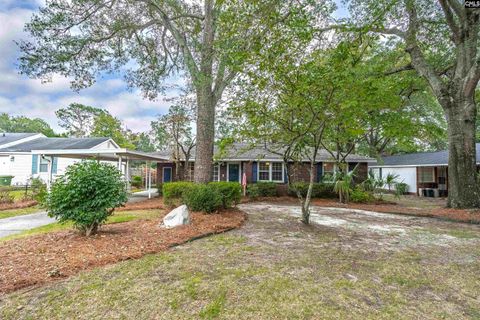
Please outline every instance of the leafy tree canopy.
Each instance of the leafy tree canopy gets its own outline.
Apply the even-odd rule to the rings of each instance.
[[[43,120],[39,118],[30,118],[23,116],[10,116],[6,113],[2,113],[0,116],[0,131],[8,132],[21,133],[41,133],[48,137],[52,137],[57,136],[51,127]]]
[[[93,129],[94,118],[106,112],[102,109],[77,103],[72,103],[66,108],[62,108],[54,112],[59,120],[59,125],[63,128],[67,130],[67,135],[77,137],[85,137],[89,136]]]

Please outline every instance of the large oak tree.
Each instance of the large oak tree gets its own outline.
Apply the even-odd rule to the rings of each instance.
[[[350,0],[355,25],[353,29],[390,35],[402,46],[410,59],[410,64],[398,65],[397,71],[413,69],[428,81],[433,93],[442,107],[446,116],[448,128],[449,162],[449,193],[448,204],[452,207],[480,207],[480,192],[476,177],[476,147],[475,142],[476,108],[475,93],[480,77],[480,52],[479,47],[480,9],[465,8],[463,1],[457,0]]]
[[[73,78],[72,88],[79,89],[92,85],[101,72],[123,71],[130,86],[140,88],[147,98],[153,99],[166,89],[165,80],[174,74],[186,75],[194,89],[197,101],[195,182],[209,182],[212,172],[212,165],[214,137],[215,108],[227,87],[242,68],[251,51],[258,51],[265,47],[272,46],[291,30],[308,30],[309,18],[320,15],[313,0],[297,1],[267,0],[263,1],[181,0],[53,0],[47,2],[25,27],[31,35],[33,40],[20,43],[23,54],[20,60],[21,71],[34,78],[48,79],[56,73]]]

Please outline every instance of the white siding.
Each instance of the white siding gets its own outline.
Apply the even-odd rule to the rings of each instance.
[[[23,185],[31,178],[32,174],[32,154],[13,154],[10,156],[14,157],[14,160],[10,162],[9,174],[13,176],[12,183],[14,185]]]
[[[408,193],[417,193],[416,186],[417,186],[416,167],[382,167],[382,178],[384,178],[390,173],[395,174],[399,176],[398,181],[408,184]],[[372,168],[372,172],[373,171],[376,177],[379,177],[379,172],[380,168]]]
[[[12,156],[14,157],[14,161],[8,161],[6,165],[4,166],[5,161],[3,161],[4,157],[2,155],[0,158],[0,169],[1,175],[13,175],[12,184],[15,185],[25,185],[31,177],[35,177],[33,178],[39,177],[46,182],[48,173],[39,171],[37,166],[37,174],[32,175],[32,154],[13,154],[4,158],[8,159]],[[54,176],[64,174],[67,167],[72,164],[80,160],[76,159],[66,158],[58,158],[57,167],[57,174],[52,175]],[[39,165],[39,162],[36,164]]]

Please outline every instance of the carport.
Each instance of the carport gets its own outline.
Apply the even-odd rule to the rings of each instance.
[[[32,154],[36,154],[48,160],[48,171],[47,186],[49,189],[52,181],[52,161],[53,157],[60,157],[76,159],[88,159],[100,161],[107,161],[116,163],[119,171],[121,171],[127,183],[128,189],[130,189],[130,170],[131,161],[145,161],[147,166],[146,181],[146,190],[148,194],[148,198],[151,198],[152,181],[151,168],[151,162],[168,162],[168,158],[160,155],[130,150],[123,148],[113,148],[111,149],[75,149],[67,150],[63,149],[41,150],[31,150]]]

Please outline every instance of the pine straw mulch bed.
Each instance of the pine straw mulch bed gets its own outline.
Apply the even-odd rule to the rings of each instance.
[[[387,213],[415,216],[436,218],[444,220],[467,223],[480,224],[480,210],[476,209],[455,209],[443,207],[433,208],[420,208],[402,205],[394,202],[385,201],[381,201],[371,204],[351,203],[347,204],[343,204],[334,199],[313,199],[312,204],[317,206],[326,207],[348,208]],[[254,201],[260,201],[281,203],[298,204],[298,199],[294,197],[283,196],[281,197],[273,197],[259,198]],[[251,200],[246,199],[242,202],[250,202]]]
[[[11,203],[0,203],[0,211],[4,210],[17,209],[25,208],[34,206],[38,204],[37,201],[33,200],[27,200],[23,201],[18,201]]]
[[[139,210],[158,209],[162,209],[166,208],[166,207],[163,202],[163,198],[161,197],[155,197],[153,198],[139,201],[135,202],[126,203],[124,207],[120,207],[115,209],[115,211],[122,211]]]
[[[166,229],[159,227],[160,220],[139,220],[102,226],[98,234],[88,238],[81,235],[74,230],[49,233],[0,243],[0,295],[19,289],[31,286],[38,285],[68,277],[83,271],[125,260],[139,258],[147,254],[159,252],[180,244],[213,234],[225,232],[241,226],[246,219],[246,214],[236,208],[216,214],[191,213],[191,224],[171,229]]]

